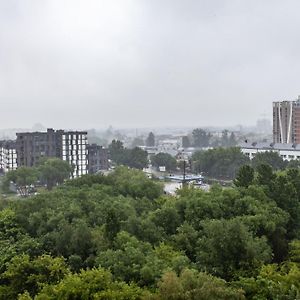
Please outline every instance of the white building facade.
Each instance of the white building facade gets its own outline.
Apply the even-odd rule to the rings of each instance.
[[[253,159],[257,153],[270,152],[276,152],[281,156],[283,160],[291,161],[292,160],[299,160],[300,158],[300,144],[294,144],[288,143],[290,144],[274,143],[259,143],[253,142],[255,143],[253,143],[246,142],[240,145],[241,151],[241,152],[247,156],[251,159]]]
[[[62,150],[62,159],[69,162],[70,165],[73,165],[74,168],[73,173],[73,178],[79,177],[88,173],[88,151],[87,146],[88,142],[87,137],[87,132],[79,132],[75,131],[73,132],[62,132],[61,136]]]
[[[2,173],[6,173],[10,171],[15,170],[17,167],[17,155],[15,143],[14,141],[0,141],[0,172]]]

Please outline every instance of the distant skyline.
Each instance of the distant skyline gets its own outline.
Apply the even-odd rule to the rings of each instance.
[[[34,123],[42,123],[45,127],[66,128],[106,128],[110,125],[117,128],[161,127],[165,126],[188,127],[254,125],[259,118],[272,119],[272,101],[295,100],[300,93],[299,77],[300,63],[300,42],[298,38],[300,1],[294,0],[254,0],[250,1],[228,0],[117,0],[113,1],[103,0],[12,0],[0,0],[0,101],[1,109],[0,128],[31,128]]]

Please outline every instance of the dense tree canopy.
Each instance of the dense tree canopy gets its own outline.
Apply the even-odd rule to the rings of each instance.
[[[62,184],[65,179],[69,179],[72,173],[73,169],[72,165],[71,165],[66,161],[56,158],[47,158],[49,159],[42,160],[39,165],[37,170],[39,171],[41,181],[45,182],[49,190],[53,188],[56,184]]]
[[[217,178],[233,179],[237,173],[240,167],[250,162],[248,157],[247,157],[241,152],[239,148],[235,147],[231,148],[218,148],[212,149],[205,151],[199,151],[194,153],[192,157],[193,167],[196,172],[203,172],[205,175]]]
[[[151,158],[151,161],[152,165],[156,167],[165,166],[167,171],[174,171],[176,168],[177,164],[176,159],[169,154],[167,153],[159,153],[155,155],[154,154]]]
[[[146,300],[179,299],[297,299],[300,293],[300,204],[300,169],[292,169],[276,172],[268,165],[261,165],[255,170],[246,164],[237,174],[234,187],[224,189],[213,185],[209,191],[186,187],[178,191],[176,197],[163,195],[161,184],[146,177],[141,171],[120,167],[107,176],[99,175],[87,175],[67,182],[52,189],[24,199],[0,200],[0,299],[141,299]]]
[[[117,165],[125,165],[133,168],[142,169],[148,166],[148,156],[147,152],[137,147],[132,148],[134,149],[130,149],[124,148],[124,147],[122,142],[117,140],[113,140],[111,144],[109,146],[109,150],[110,156],[113,162]]]

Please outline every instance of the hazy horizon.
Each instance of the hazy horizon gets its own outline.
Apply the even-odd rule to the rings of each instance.
[[[158,1],[134,0],[99,1],[95,0],[80,1],[36,0],[0,0],[0,91],[1,117],[0,128],[30,128],[34,123],[41,122],[45,127],[64,128],[106,128],[110,125],[117,128],[194,127],[229,127],[239,124],[247,126],[254,125],[259,118],[272,119],[272,101],[295,100],[300,93],[298,76],[300,50],[297,36],[300,20],[298,16],[300,2],[293,0],[288,1],[270,0],[263,1],[213,0],[171,0]]]

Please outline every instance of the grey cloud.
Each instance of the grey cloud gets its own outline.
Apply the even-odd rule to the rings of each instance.
[[[300,4],[297,0],[280,1],[196,0],[151,0],[104,0],[63,0],[16,0],[10,1],[0,0],[0,77],[1,127],[28,127],[38,121],[54,127],[106,127],[110,124],[117,126],[160,126],[168,125],[187,126],[251,124],[265,111],[271,118],[271,102],[276,100],[293,99],[300,93],[299,84],[300,51],[298,33],[300,22],[298,15]]]

